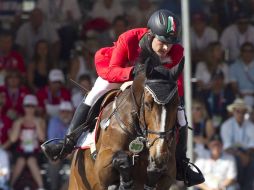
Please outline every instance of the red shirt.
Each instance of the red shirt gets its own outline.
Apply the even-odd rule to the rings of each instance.
[[[65,88],[62,87],[59,92],[58,92],[56,96],[52,96],[52,94],[49,89],[47,85],[46,87],[45,87],[41,89],[37,92],[37,97],[39,102],[39,106],[44,109],[46,104],[50,104],[55,105],[60,104],[61,101],[70,101],[71,99],[71,94],[69,90]]]
[[[15,51],[11,51],[7,56],[0,56],[0,69],[7,69],[5,70],[12,69],[16,69],[22,73],[25,73],[25,67],[24,60],[21,54]]]
[[[120,83],[131,80],[131,73],[133,69],[133,66],[140,53],[141,50],[139,46],[139,42],[143,35],[147,33],[148,29],[146,28],[136,28],[138,29],[133,29],[126,32],[120,35],[116,43],[115,42],[113,47],[106,47],[101,49],[96,52],[95,57],[95,64],[98,75],[104,79],[110,82],[115,83]],[[171,62],[164,65],[168,68],[171,68],[176,65],[180,63],[180,62],[183,57],[183,47],[179,44],[174,44],[168,54],[170,58]],[[183,97],[183,78],[182,73],[179,77],[177,82],[178,86],[179,95]]]
[[[7,112],[11,109],[17,112],[18,115],[22,115],[24,113],[23,106],[23,100],[25,96],[26,95],[30,92],[29,91],[26,87],[19,87],[17,91],[15,93],[11,94],[10,90],[5,86],[1,86],[0,89],[4,92],[6,97],[6,101],[3,107],[3,114],[7,114]]]
[[[8,139],[8,133],[11,128],[12,125],[12,121],[6,116],[2,114],[0,114],[0,144],[4,144]]]

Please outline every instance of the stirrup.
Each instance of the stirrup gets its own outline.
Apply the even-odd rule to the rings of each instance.
[[[42,151],[43,151],[45,156],[50,160],[51,160],[55,161],[59,159],[59,154],[55,156],[52,158],[49,156],[45,148],[46,146],[47,148],[48,144],[50,144],[55,141],[56,141],[60,142],[64,140],[60,138],[53,138],[55,139],[51,139],[46,141],[42,144],[41,144],[40,148],[41,146]],[[63,150],[59,151],[62,152],[62,151]],[[64,145],[64,142],[63,143]]]
[[[187,166],[184,173],[184,184],[188,187],[193,186],[193,185],[190,180],[189,182],[187,179],[187,173],[188,169],[192,170],[191,167],[192,166],[197,170],[197,174],[203,176],[203,175],[200,169],[193,163],[189,161],[189,159],[186,160],[188,161],[184,160],[182,161],[184,162],[188,165]]]
[[[56,161],[56,160],[60,159],[60,160],[65,158],[69,153],[69,151],[65,151],[69,149],[65,147],[71,146],[67,144],[69,143],[72,143],[73,145],[73,149],[75,146],[75,142],[68,136],[67,135],[64,139],[56,138],[49,140],[43,143],[41,146],[42,149],[47,158],[50,160]],[[54,141],[60,141],[58,142],[63,144],[62,145],[61,149],[59,153],[53,157],[52,157],[49,155],[48,154],[45,148],[43,148],[50,145],[47,145],[53,142]],[[67,141],[71,141],[69,142],[67,143]]]
[[[60,158],[58,159],[62,159],[64,158],[69,154],[70,154],[68,151],[68,154],[66,154],[66,150],[69,150],[65,148],[71,145],[69,144],[72,144],[72,150],[70,152],[72,152],[75,147],[76,143],[71,137],[73,135],[69,134],[71,135],[66,135],[66,137],[64,139],[63,145],[58,157]]]

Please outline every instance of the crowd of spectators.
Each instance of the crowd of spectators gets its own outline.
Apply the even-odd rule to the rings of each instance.
[[[39,148],[40,143],[52,138],[63,138],[74,111],[86,92],[90,90],[96,77],[96,73],[93,61],[95,52],[102,47],[111,46],[121,33],[131,28],[144,27],[151,13],[158,8],[165,8],[171,10],[181,18],[181,0],[95,0],[38,0],[32,1],[0,0],[0,161],[0,189],[7,190],[11,188],[20,190],[26,186],[32,189],[46,189],[53,190],[66,189],[67,184],[59,183],[61,170],[65,164],[69,165],[69,161],[52,163],[44,159]],[[204,174],[206,182],[194,188],[205,190],[250,190],[254,188],[254,84],[254,0],[190,0],[190,21],[192,84],[193,89],[192,118],[193,123],[188,123],[193,128],[195,161]],[[43,176],[42,168],[45,163],[49,166],[45,170],[47,177]],[[77,81],[81,86],[75,85],[70,79]]]

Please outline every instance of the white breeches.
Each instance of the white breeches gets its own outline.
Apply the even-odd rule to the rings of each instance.
[[[93,87],[84,100],[83,104],[84,103],[90,106],[91,106],[102,96],[109,91],[113,89],[119,89],[122,84],[123,83],[111,83],[106,80],[105,80],[100,77],[98,77],[95,82],[94,86]]]

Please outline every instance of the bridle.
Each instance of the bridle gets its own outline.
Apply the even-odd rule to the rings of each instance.
[[[136,99],[134,90],[132,85],[130,88],[129,92],[131,97],[132,103],[132,109],[131,113],[133,122],[131,123],[127,123],[122,120],[118,111],[117,108],[114,112],[115,117],[120,127],[125,133],[129,134],[133,138],[137,138],[137,137],[145,143],[146,143],[146,147],[149,149],[158,139],[164,139],[169,140],[170,135],[174,134],[175,130],[175,127],[167,130],[158,132],[158,131],[148,129],[147,123],[145,121],[145,110],[144,97],[145,91],[143,91],[141,98],[141,102],[140,102]],[[152,140],[148,140],[148,134],[153,134],[157,136],[157,137]],[[165,80],[159,80],[161,81],[156,80],[150,81],[152,80],[146,80],[145,83],[149,81],[150,83],[154,81],[155,82],[169,82]],[[134,130],[134,132],[129,129],[128,126],[132,126]],[[115,103],[116,105],[117,103],[117,98],[116,96]]]

